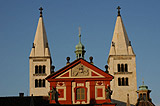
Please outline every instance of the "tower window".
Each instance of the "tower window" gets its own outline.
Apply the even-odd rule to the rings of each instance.
[[[35,81],[35,88],[40,87],[45,87],[45,79],[41,80],[41,79],[38,80],[37,78]]]
[[[46,68],[44,64],[43,66],[43,73],[45,73],[45,68]]]
[[[144,92],[143,96],[143,100],[146,101],[146,94]]]
[[[129,86],[129,83],[128,78],[118,78],[118,86]]]
[[[42,66],[39,66],[39,73],[42,73]]]
[[[122,78],[122,86],[126,85],[125,84],[124,78]]]
[[[125,65],[121,64],[121,72],[124,72],[124,66]]]
[[[129,65],[125,64],[125,72],[128,72],[128,66]]]
[[[120,64],[116,65],[118,66],[118,72],[120,72]]]
[[[126,78],[125,83],[126,81],[125,85],[128,86],[129,85],[128,82],[128,78]]]
[[[41,81],[43,80],[39,79],[39,87],[41,87],[42,83]]]
[[[43,87],[45,87],[45,79],[43,79]]]
[[[121,86],[121,78],[118,78],[118,85]]]
[[[128,72],[128,64],[123,65],[125,64],[117,64],[118,72]]]
[[[35,88],[38,87],[38,80],[36,78],[35,83]]]
[[[39,73],[38,72],[38,66],[36,64],[35,69],[35,74]]]
[[[85,88],[77,88],[76,93],[76,99],[79,100],[84,100],[85,98]]]
[[[140,100],[142,100],[142,94],[140,94]]]
[[[45,65],[41,66],[42,65],[37,66],[36,64],[35,69],[35,74],[42,74],[46,73],[46,66]]]

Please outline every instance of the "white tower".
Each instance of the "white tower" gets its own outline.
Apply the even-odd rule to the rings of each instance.
[[[29,58],[30,68],[30,95],[39,96],[46,96],[48,95],[49,87],[49,83],[44,79],[49,75],[50,75],[52,60],[51,62],[51,57],[49,48],[48,44],[47,37],[43,21],[42,12],[42,7],[38,10],[40,10],[40,15],[38,24],[37,28],[33,45]]]
[[[111,88],[113,91],[112,98],[113,102],[117,102],[117,106],[126,106],[127,98],[127,94],[129,94],[129,98],[130,102],[131,105],[135,105],[137,101],[137,96],[136,92],[137,88],[136,71],[136,59],[135,61],[136,56],[133,51],[131,44],[131,43],[128,38],[128,36],[123,23],[120,13],[120,8],[118,5],[118,14],[115,26],[113,37],[109,54],[108,61],[109,69],[109,73],[114,76],[114,78],[111,82]]]

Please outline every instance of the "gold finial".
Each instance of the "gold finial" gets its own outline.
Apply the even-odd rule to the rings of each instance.
[[[40,17],[42,17],[42,12],[43,8],[41,7],[39,8],[40,12]]]
[[[120,14],[120,8],[121,10],[120,6],[117,7],[118,11],[118,16],[122,16]]]
[[[144,78],[142,78],[142,83],[144,86]]]

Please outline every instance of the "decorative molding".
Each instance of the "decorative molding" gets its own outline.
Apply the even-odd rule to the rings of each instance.
[[[33,76],[47,76],[47,74],[45,73],[36,73],[38,74],[33,74]]]
[[[134,72],[114,72],[114,74],[132,74]]]

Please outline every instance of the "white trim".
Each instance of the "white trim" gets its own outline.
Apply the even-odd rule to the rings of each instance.
[[[90,102],[90,82],[86,82],[87,94],[87,104],[91,103]]]
[[[76,82],[72,82],[72,100],[73,104],[77,104],[75,102],[75,94],[74,89],[76,86]]]

